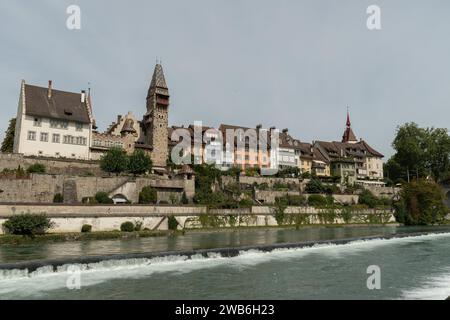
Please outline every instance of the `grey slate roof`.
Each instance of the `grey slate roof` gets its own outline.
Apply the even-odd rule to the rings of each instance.
[[[152,79],[148,93],[148,97],[152,96],[155,92],[156,93],[168,96],[169,94],[168,87],[165,78],[163,69],[161,65],[162,64],[156,64],[152,78]]]
[[[52,95],[50,99],[48,99],[48,88],[41,87],[30,85],[25,85],[25,98],[26,106],[25,111],[26,115],[42,117],[61,120],[77,122],[86,124],[90,124],[90,119],[86,103],[81,103],[81,93],[73,93],[52,89]]]

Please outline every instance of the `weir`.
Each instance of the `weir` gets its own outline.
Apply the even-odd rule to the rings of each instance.
[[[379,235],[329,240],[309,241],[294,243],[282,243],[266,245],[245,246],[241,247],[204,249],[195,250],[177,251],[152,252],[125,254],[103,255],[59,259],[37,260],[13,263],[0,264],[0,275],[11,274],[9,273],[25,276],[37,271],[45,270],[47,273],[56,272],[65,266],[72,265],[85,265],[89,271],[90,265],[102,262],[109,262],[136,259],[152,259],[170,257],[185,257],[186,260],[201,256],[201,257],[208,258],[219,256],[225,258],[235,257],[244,252],[254,250],[262,252],[270,252],[279,249],[289,249],[310,248],[322,245],[343,245],[358,241],[383,240],[409,238],[429,235],[450,234],[448,231],[432,231],[430,232],[420,232],[400,234],[384,235]]]

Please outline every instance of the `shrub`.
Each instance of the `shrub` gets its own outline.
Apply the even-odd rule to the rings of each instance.
[[[308,172],[303,172],[301,175],[302,178],[305,179],[310,179],[311,177],[311,173],[307,171]]]
[[[110,198],[109,197],[107,193],[103,192],[97,192],[95,196],[95,199],[97,203],[104,204],[112,204],[114,203],[112,199]]]
[[[288,167],[290,168],[285,168],[278,171],[276,175],[277,177],[286,178],[286,177],[290,178],[299,177],[300,173],[300,169],[296,167]]]
[[[359,196],[359,204],[364,204],[368,206],[370,208],[375,208],[379,203],[378,198],[375,196],[374,196],[372,192],[366,189],[365,188]]]
[[[247,168],[245,171],[245,176],[250,177],[254,177],[258,175],[259,175],[259,169],[255,167],[251,167],[253,168]]]
[[[142,204],[156,204],[157,202],[157,191],[153,188],[150,186],[145,186],[139,194],[139,203]]]
[[[204,190],[200,190],[198,193],[197,191],[193,201],[198,204],[207,205],[210,207],[217,208],[230,209],[238,207],[238,203],[231,197],[220,191],[216,192],[211,192]]]
[[[57,193],[57,195],[56,193],[53,199],[53,203],[63,203],[64,201],[63,195],[61,193]]]
[[[289,185],[282,183],[277,182],[273,184],[273,189],[276,190],[287,190],[289,189]]]
[[[275,209],[275,216],[274,214],[275,220],[276,220],[278,225],[281,226],[284,224],[286,217],[285,213],[286,207],[286,205],[282,198],[277,198],[275,202],[274,211]]]
[[[39,163],[37,163],[28,167],[27,172],[30,173],[45,173],[46,171],[46,169],[44,165]]]
[[[248,198],[246,198],[239,201],[239,207],[243,207],[245,208],[252,207],[253,205],[253,200]]]
[[[291,195],[293,196],[288,196],[288,201],[290,206],[302,206],[306,204],[307,203],[307,199],[302,195]]]
[[[122,223],[120,227],[120,230],[123,232],[133,232],[135,230],[135,226],[132,221],[127,221],[123,223]]]
[[[349,208],[342,208],[340,214],[340,216],[344,222],[345,223],[347,224],[350,223],[353,217],[353,214],[351,209]]]
[[[269,189],[269,185],[268,184],[264,182],[265,183],[262,183],[256,186],[257,189],[260,190],[264,191]]]
[[[189,201],[185,192],[184,191],[182,195],[181,202],[183,204],[189,204]]]
[[[302,206],[308,203],[305,197],[301,195],[286,195],[282,197],[280,197],[275,199],[276,203],[278,202],[281,203],[286,206]]]
[[[82,226],[81,231],[83,233],[90,233],[92,230],[92,225],[86,224]]]
[[[177,230],[179,224],[175,217],[173,216],[169,216],[168,219],[168,226],[169,230]]]
[[[327,198],[321,195],[317,194],[313,194],[308,197],[308,203],[310,206],[317,207],[322,207],[327,205],[328,203]]]
[[[325,193],[330,195],[335,194],[340,194],[341,192],[339,188],[338,188],[336,184],[333,184],[325,186]]]
[[[440,186],[433,182],[423,181],[421,180],[404,185],[400,195],[400,201],[395,204],[395,216],[397,221],[406,225],[426,225],[443,222],[448,211],[443,202],[444,196]]]
[[[143,222],[144,221],[136,221],[135,224],[134,231],[140,231],[142,230]]]
[[[177,205],[180,201],[177,195],[173,193],[171,193],[169,197],[170,204],[175,205]]]
[[[305,191],[310,194],[318,194],[323,193],[325,192],[325,188],[320,180],[313,178],[307,183]]]
[[[22,214],[13,216],[6,221],[3,225],[7,232],[11,234],[28,236],[32,237],[39,234],[46,234],[44,233],[54,225],[51,220],[44,215],[28,214]]]

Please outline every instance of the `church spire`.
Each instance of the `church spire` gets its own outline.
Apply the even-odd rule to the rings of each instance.
[[[350,117],[348,107],[347,108],[347,120],[346,125],[347,127],[351,127]]]
[[[347,115],[346,128],[343,135],[342,140],[342,142],[347,143],[354,143],[358,141],[351,127],[350,115],[349,114],[348,107],[347,110]]]

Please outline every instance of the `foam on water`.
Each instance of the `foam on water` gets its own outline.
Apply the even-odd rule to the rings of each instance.
[[[86,264],[71,264],[59,266],[55,272],[53,266],[44,267],[30,273],[26,270],[0,270],[0,298],[7,298],[12,296],[16,298],[34,296],[38,297],[41,293],[66,287],[68,278],[72,275],[71,270],[77,268],[80,272],[83,287],[92,286],[110,280],[121,278],[130,278],[137,279],[157,273],[172,273],[185,274],[195,270],[226,265],[230,267],[240,269],[250,267],[274,260],[285,260],[302,258],[310,254],[319,254],[335,258],[341,258],[345,256],[369,251],[380,246],[416,242],[430,241],[444,237],[450,237],[450,233],[442,233],[403,238],[360,240],[353,241],[346,244],[319,244],[303,248],[290,248],[277,249],[267,252],[255,250],[241,251],[238,256],[229,258],[222,257],[221,253],[208,253],[207,257],[200,255],[186,256],[174,255],[152,258],[112,260],[107,260],[96,263]],[[428,280],[424,287],[405,292],[405,298],[424,297],[435,295],[443,296],[445,289],[437,285],[446,282],[446,288],[450,288],[450,272],[441,278]]]
[[[422,284],[418,287],[402,291],[402,298],[410,300],[444,300],[450,296],[450,269],[448,269],[439,275],[429,277],[422,279]]]

